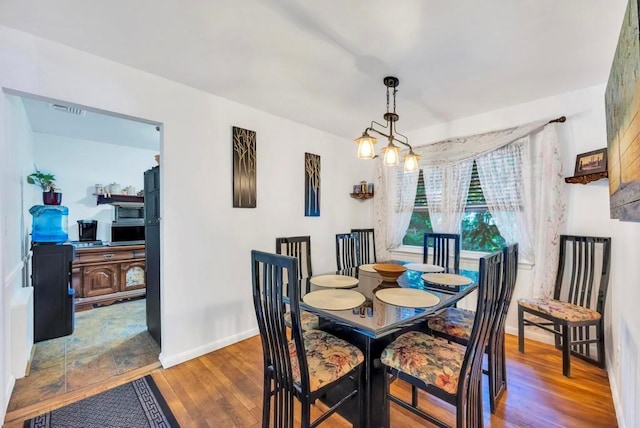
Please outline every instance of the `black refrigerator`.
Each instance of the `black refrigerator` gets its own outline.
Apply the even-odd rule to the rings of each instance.
[[[145,250],[146,254],[145,269],[146,295],[146,307],[147,329],[156,342],[161,346],[160,290],[160,172],[159,165],[144,173],[145,228]]]
[[[71,284],[71,272],[74,255],[73,245],[67,244],[44,243],[33,243],[32,248],[32,283],[34,291],[34,341],[39,342],[72,334],[74,330],[74,319],[75,313],[74,290]]]

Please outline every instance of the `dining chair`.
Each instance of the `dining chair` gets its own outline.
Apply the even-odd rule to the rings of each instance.
[[[518,244],[514,243],[502,248],[503,260],[503,279],[498,294],[497,310],[491,325],[488,343],[485,349],[488,359],[487,369],[484,373],[488,375],[491,413],[495,413],[497,401],[507,387],[506,359],[505,354],[505,325],[507,314],[512,298],[517,278],[518,258]],[[471,336],[475,315],[473,311],[450,306],[440,313],[430,318],[427,323],[431,334],[465,346],[467,345]]]
[[[365,264],[376,263],[377,259],[375,245],[375,235],[373,227],[368,229],[351,229],[351,233],[356,233],[358,234],[360,250],[361,257],[360,264]]]
[[[337,410],[340,406],[353,399],[357,400],[360,415],[361,368],[364,358],[362,352],[351,344],[328,333],[318,330],[302,331],[299,303],[300,294],[297,269],[298,261],[292,257],[251,250],[252,272],[252,288],[254,307],[259,328],[263,351],[264,377],[262,427],[268,427],[272,425],[279,427],[294,427],[294,398],[301,403],[301,427],[316,427]],[[333,387],[340,387],[341,398],[325,412],[315,420],[311,422],[311,405]],[[285,295],[288,295],[292,322],[291,339],[288,339],[287,328],[284,321]]]
[[[297,236],[295,237],[284,237],[276,238],[276,253],[293,257],[297,259],[298,276],[300,281],[305,281],[308,287],[307,292],[310,291],[310,287],[309,280],[312,275],[311,250],[310,236]],[[320,323],[319,316],[306,311],[301,311],[300,315],[303,329],[306,330],[317,329]],[[287,326],[291,327],[291,316],[290,312],[285,312],[285,321]]]
[[[411,404],[390,393],[390,383],[397,379],[401,379],[422,390],[456,407],[456,427],[474,428],[483,426],[483,410],[481,390],[482,380],[482,361],[495,311],[497,307],[499,289],[502,283],[503,267],[503,255],[501,251],[480,258],[477,302],[472,331],[466,347],[430,335],[419,331],[413,331],[402,335],[383,350],[381,358],[386,370],[385,383],[385,393],[387,400],[385,416],[390,423],[390,401],[439,426],[447,426],[444,422],[419,407],[414,394]]]
[[[429,248],[433,248],[431,260],[431,264],[437,265],[445,268],[445,271],[453,273],[459,273],[461,243],[460,234],[442,233],[425,233],[423,247],[423,263],[429,263]],[[453,256],[453,266],[451,266],[451,259]]]
[[[595,364],[601,368],[605,368],[604,314],[610,270],[611,237],[596,237],[560,235],[559,259],[553,298],[522,298],[518,300],[518,335],[519,351],[524,353],[524,326],[534,326],[550,332],[554,334],[556,349],[562,349],[563,375],[570,378],[570,356],[572,355]],[[537,319],[525,318],[525,313],[539,318]],[[596,344],[596,349],[592,350],[592,344]]]
[[[298,273],[299,279],[308,278],[312,277],[311,246],[310,236],[297,236],[295,237],[284,237],[276,238],[276,253],[290,256],[296,258],[298,262]]]
[[[341,233],[336,235],[336,252],[337,270],[339,271],[344,269],[355,268],[361,264],[360,247],[359,237],[357,233]]]

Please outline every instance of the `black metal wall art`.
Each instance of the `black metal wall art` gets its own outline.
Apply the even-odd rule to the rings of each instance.
[[[320,157],[321,156],[309,153],[305,153],[305,216],[320,216]]]
[[[238,127],[233,127],[232,132],[233,154],[233,208],[256,208],[256,132]]]

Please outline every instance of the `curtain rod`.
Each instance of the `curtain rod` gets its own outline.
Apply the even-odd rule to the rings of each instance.
[[[564,123],[566,121],[566,117],[564,116],[562,116],[556,119],[548,121],[549,125],[551,123]]]

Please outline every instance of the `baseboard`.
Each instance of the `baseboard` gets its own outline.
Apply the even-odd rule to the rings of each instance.
[[[254,328],[216,341],[190,350],[178,354],[165,356],[164,352],[158,356],[163,368],[168,368],[173,366],[201,356],[205,354],[222,348],[259,334],[258,328]]]
[[[25,265],[24,261],[19,261],[15,266],[5,277],[4,280],[4,286],[6,286],[12,283],[17,278],[20,273],[20,276]]]
[[[555,345],[554,336],[549,333],[545,333],[543,330],[535,329],[539,331],[530,330],[525,327],[525,338],[529,339],[546,344]],[[505,333],[518,337],[518,328],[516,327],[505,326]]]
[[[2,422],[5,420],[6,414],[8,407],[9,402],[15,385],[16,379],[13,375],[10,375],[6,389],[5,394],[6,402],[2,403],[0,410],[0,426],[2,426]]]
[[[606,368],[608,376],[612,397],[617,420],[619,428],[625,428],[627,427],[624,420],[624,413],[621,398],[619,395],[619,391],[616,377],[612,375],[615,373],[615,369],[610,359],[610,353],[606,353]]]

